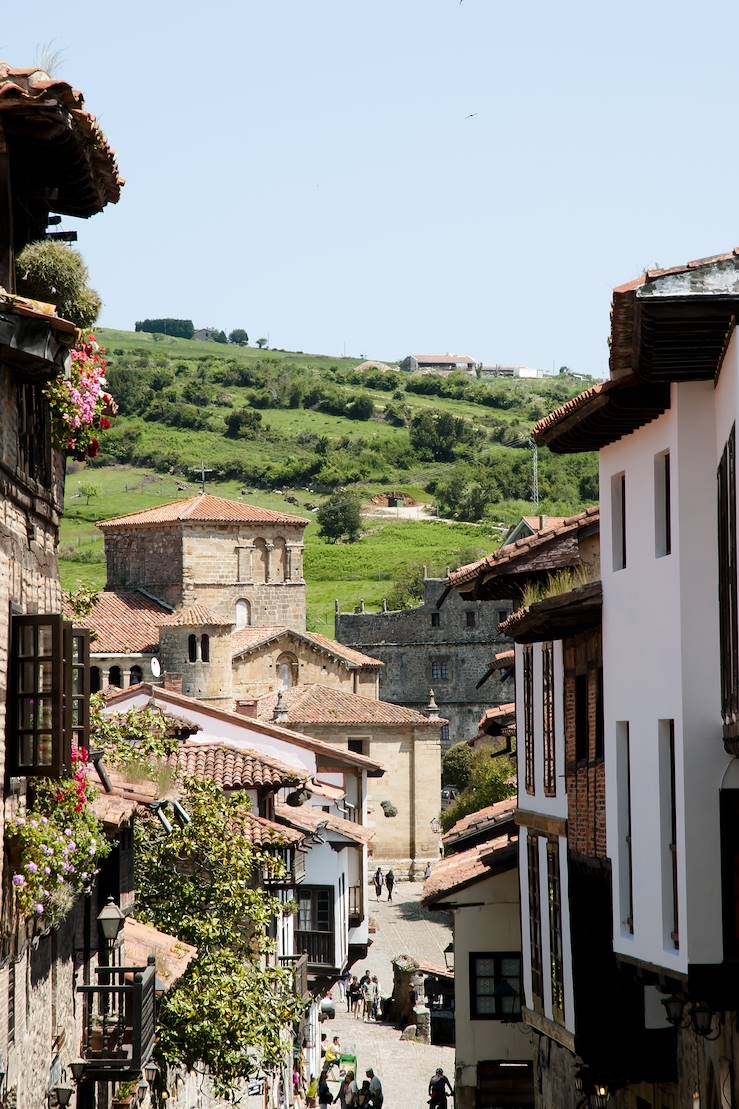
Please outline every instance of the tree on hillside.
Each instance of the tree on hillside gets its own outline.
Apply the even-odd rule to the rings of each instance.
[[[194,325],[192,320],[172,318],[159,318],[155,319],[147,319],[135,322],[135,332],[157,333],[179,338],[192,339],[194,331]]]
[[[89,272],[81,254],[63,243],[46,240],[28,244],[18,255],[16,260],[17,292],[28,297],[54,304],[58,315],[84,329],[92,327],[97,319],[102,303],[100,297],[89,285]]]
[[[320,534],[331,542],[335,542],[339,539],[345,537],[349,543],[358,540],[361,527],[361,513],[359,497],[349,492],[339,492],[325,500],[317,512],[317,517],[320,528]]]
[[[89,505],[92,498],[99,496],[100,492],[99,486],[91,482],[87,482],[83,483],[78,484],[79,495],[86,497],[86,504]]]
[[[454,458],[458,447],[471,443],[473,439],[473,429],[465,420],[445,412],[423,411],[414,415],[410,423],[409,432],[412,448],[425,460],[448,461]]]
[[[257,345],[260,350],[265,348],[268,344],[268,339],[263,337],[256,340]]]
[[[228,338],[223,330],[218,330],[212,337],[212,341],[223,344],[228,344]]]
[[[482,518],[491,499],[489,490],[482,482],[473,479],[471,468],[459,465],[454,467],[446,481],[439,482],[436,488],[437,511],[439,516],[458,520],[476,522]]]
[[[424,569],[422,565],[413,564],[402,568],[398,573],[392,588],[388,593],[385,599],[390,610],[395,611],[409,610],[417,607],[423,599],[424,591]]]
[[[453,803],[441,815],[442,830],[446,832],[462,817],[478,811],[515,794],[516,786],[511,783],[516,771],[513,762],[509,757],[500,756],[493,758],[488,750],[482,749],[475,752],[470,769],[469,784]]]
[[[230,412],[224,419],[226,426],[225,436],[233,439],[246,437],[259,430],[262,422],[261,413],[248,408]]]
[[[463,741],[455,744],[448,749],[442,760],[442,780],[445,785],[450,785],[462,790],[467,789],[475,757],[475,751],[467,742]]]
[[[247,346],[249,340],[248,333],[243,329],[234,329],[228,334],[228,339],[231,344],[242,346]]]

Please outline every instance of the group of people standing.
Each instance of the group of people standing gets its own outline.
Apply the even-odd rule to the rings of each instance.
[[[328,1071],[324,1068],[319,1081],[319,1089],[318,1093],[320,1109],[326,1109],[333,1103],[339,1103],[342,1109],[381,1109],[384,1098],[381,1080],[375,1074],[372,1068],[367,1069],[365,1079],[360,1087],[357,1083],[353,1069],[347,1070],[343,1077],[336,1096],[332,1092],[328,1083]]]
[[[381,900],[381,895],[383,891],[383,884],[387,891],[387,901],[391,903],[393,890],[395,883],[395,877],[391,868],[385,876],[380,866],[378,866],[374,876],[374,882],[377,900]]]
[[[348,1012],[354,1015],[355,1019],[362,1019],[366,1022],[380,1018],[382,1001],[381,988],[377,975],[370,975],[369,969],[365,971],[360,979],[346,972],[340,981],[340,988],[346,1000]]]

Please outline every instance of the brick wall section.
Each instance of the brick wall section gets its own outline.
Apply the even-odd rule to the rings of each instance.
[[[386,663],[380,677],[379,695],[381,699],[421,710],[428,704],[429,688],[433,689],[442,716],[449,721],[449,738],[444,747],[477,734],[479,719],[490,706],[514,701],[513,681],[500,681],[500,671],[493,674],[479,690],[476,686],[497,653],[511,648],[511,641],[499,635],[497,629],[498,622],[512,611],[512,602],[508,600],[465,602],[454,590],[448,594],[441,608],[437,609],[437,602],[446,586],[446,579],[426,579],[424,583],[424,601],[418,608],[405,612],[337,614],[335,635],[338,640]],[[433,661],[447,663],[448,677],[441,680],[432,676]],[[475,627],[467,627],[467,612],[474,613]],[[438,627],[433,626],[432,615],[438,613]]]
[[[598,671],[602,664],[601,632],[597,631],[564,641],[566,763],[568,806],[568,845],[572,852],[601,859],[606,859],[605,766],[602,758],[596,758],[596,730]],[[577,675],[588,675],[588,760],[576,761],[575,712],[575,689]]]

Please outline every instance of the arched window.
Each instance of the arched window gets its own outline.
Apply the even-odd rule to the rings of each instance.
[[[247,627],[251,625],[251,607],[249,601],[245,599],[240,599],[236,602],[235,611],[235,621],[236,629]]]
[[[130,671],[129,685],[132,686],[142,683],[143,679],[143,673],[141,667],[135,664]]]
[[[121,668],[117,665],[110,668],[108,680],[111,686],[121,687],[122,683],[121,674]]]
[[[197,638],[195,634],[190,634],[188,638],[188,658],[189,662],[194,663],[197,659]]]
[[[205,633],[201,635],[201,660],[205,663],[209,662],[209,635]]]
[[[278,681],[278,688],[282,690],[290,689],[298,683],[299,669],[297,657],[290,653],[283,653],[278,658],[276,664],[276,669]]]
[[[90,687],[91,693],[97,693],[101,688],[101,673],[100,668],[96,666],[92,666],[90,672]]]
[[[270,580],[269,565],[269,552],[265,539],[257,538],[254,543],[254,581],[258,583],[265,583]]]

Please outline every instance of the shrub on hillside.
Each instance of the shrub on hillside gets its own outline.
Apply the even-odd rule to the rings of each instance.
[[[319,509],[317,515],[321,536],[333,543],[344,537],[349,543],[358,540],[361,526],[361,519],[360,502],[358,497],[348,492],[339,492],[328,498]]]
[[[146,319],[135,323],[135,332],[159,333],[174,337],[192,339],[194,332],[194,326],[192,320],[169,318],[159,318],[157,319]]]
[[[225,417],[226,431],[226,436],[233,439],[245,437],[252,435],[259,430],[262,422],[262,417],[260,413],[249,408],[245,408],[230,413]]]
[[[466,789],[469,783],[475,756],[475,750],[466,742],[460,742],[449,748],[442,759],[442,780],[445,785],[453,786],[461,790]]]
[[[473,429],[464,419],[454,416],[447,412],[423,411],[413,416],[409,429],[411,445],[420,457],[427,460],[448,461],[454,458],[459,447],[473,442]]]

